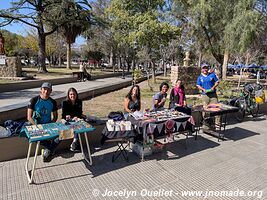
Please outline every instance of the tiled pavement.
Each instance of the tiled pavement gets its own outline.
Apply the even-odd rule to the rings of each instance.
[[[69,152],[61,153],[49,163],[43,163],[39,156],[37,162],[37,168],[34,179],[35,184],[29,185],[25,174],[24,167],[26,159],[22,159],[5,162],[0,163],[0,199],[10,200],[13,199],[45,199],[43,200],[53,199],[172,199],[267,199],[267,144],[266,115],[259,118],[247,118],[245,122],[237,124],[228,125],[226,132],[226,140],[218,142],[216,138],[205,134],[200,134],[196,141],[193,137],[188,140],[188,148],[185,149],[183,136],[181,136],[178,141],[167,145],[163,151],[146,158],[146,161],[142,162],[134,153],[129,154],[130,159],[128,163],[121,157],[113,163],[111,162],[112,152],[116,149],[105,143],[104,148],[93,153],[93,166],[86,165],[82,160],[81,153],[73,154]],[[184,191],[203,191],[203,193],[210,192],[210,196],[206,198],[198,196],[181,196]],[[240,197],[232,196],[243,190],[247,196]],[[122,192],[109,196],[105,196],[106,189],[110,192]],[[147,194],[146,191],[155,192],[153,197],[151,193]],[[250,195],[252,191],[256,192],[254,197]],[[223,196],[223,191],[229,192]],[[236,192],[231,196],[230,191]]]

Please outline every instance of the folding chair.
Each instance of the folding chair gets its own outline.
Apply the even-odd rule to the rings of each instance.
[[[116,142],[118,148],[116,150],[113,154],[112,157],[112,162],[114,162],[121,154],[127,162],[129,161],[127,149],[128,146],[129,148],[130,142],[130,138],[117,138],[113,139],[110,139],[105,142]],[[125,144],[126,142],[126,146]]]

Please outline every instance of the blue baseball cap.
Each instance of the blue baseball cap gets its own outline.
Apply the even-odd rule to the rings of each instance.
[[[202,63],[201,66],[201,68],[207,68],[208,69],[209,68],[209,64],[205,63]]]

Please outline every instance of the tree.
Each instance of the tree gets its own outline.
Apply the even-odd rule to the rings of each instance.
[[[111,21],[108,17],[108,15],[106,11],[110,3],[110,0],[97,0],[93,2],[92,3],[92,11],[94,16],[97,16],[97,19],[99,23],[95,25],[92,25],[91,28],[84,32],[83,34],[87,39],[87,51],[98,51],[102,52],[105,56],[107,59],[108,57],[109,66],[113,67],[113,71],[115,74],[115,65],[113,64],[114,60],[114,56],[117,51],[117,43],[111,30]]]
[[[19,42],[23,37],[17,34],[9,32],[10,31],[5,30],[1,30],[1,34],[2,32],[4,39],[5,37],[5,53],[9,56],[17,55],[15,54],[18,52],[19,46]]]
[[[59,24],[63,23],[64,19],[62,19],[58,14],[58,8],[60,7],[61,1],[59,0],[40,0],[36,1],[30,0],[19,0],[17,1],[11,1],[12,5],[11,8],[1,10],[0,13],[1,22],[1,26],[7,25],[13,22],[19,22],[27,25],[37,30],[38,36],[38,48],[39,46],[38,55],[38,62],[39,72],[47,72],[45,65],[45,58],[46,56],[45,51],[46,41],[46,37],[56,31]],[[49,24],[50,29],[45,28],[45,24]]]
[[[235,1],[229,0],[216,0],[212,1],[196,0],[175,0],[176,6],[174,10],[175,15],[184,21],[191,30],[191,34],[195,36],[197,44],[209,53],[213,55],[217,62],[224,66],[223,77],[225,77],[226,73],[227,57],[229,57],[229,53],[235,52],[234,49],[238,49],[239,52],[246,51],[255,38],[252,36],[256,34],[259,23],[259,15],[255,8],[256,2],[255,0],[239,0]]]
[[[63,5],[64,9],[64,13],[61,13],[64,15],[67,22],[60,26],[60,32],[62,33],[66,40],[67,46],[67,68],[70,69],[71,67],[71,44],[75,42],[77,36],[79,35],[87,29],[93,22],[92,16],[91,13],[91,7],[87,1],[88,0],[83,0],[76,2],[72,0],[66,0]]]
[[[62,26],[66,23],[70,23],[70,21],[76,19],[77,16],[79,21],[81,15],[87,14],[87,12],[82,11],[78,13],[74,13],[81,10],[79,9],[88,4],[86,0],[82,0],[75,3],[77,9],[72,9],[74,0],[37,0],[39,1],[31,0],[18,0],[16,1],[12,1],[12,5],[11,8],[0,10],[0,26],[4,26],[9,24],[13,22],[17,22],[25,24],[37,30],[38,38],[38,48],[39,46],[38,55],[38,62],[39,72],[48,72],[45,66],[46,50],[45,52],[46,44],[46,37],[51,34],[55,32],[58,28]]]
[[[155,62],[159,59],[160,49],[160,45],[162,44],[166,45],[172,38],[179,36],[179,29],[167,22],[160,21],[159,16],[159,9],[163,7],[165,2],[162,0],[137,1],[133,0],[124,1],[122,0],[113,0],[110,5],[109,10],[110,18],[112,22],[112,29],[115,39],[118,43],[119,48],[120,46],[131,45],[133,48],[136,43],[137,45],[137,50],[144,52],[140,55],[148,62],[152,69],[152,75],[155,82]]]

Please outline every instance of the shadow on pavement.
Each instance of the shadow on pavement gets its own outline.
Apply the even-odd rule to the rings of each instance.
[[[211,148],[221,145],[215,142],[214,142],[202,137],[203,136],[198,136],[198,139],[196,140],[192,137],[188,138],[187,143],[187,150],[185,147],[185,139],[180,139],[174,142],[166,144],[162,151],[159,152],[146,157],[144,162],[151,160],[159,160],[178,159],[191,154]],[[112,156],[115,148],[113,152],[109,152],[99,155],[93,157],[93,162],[94,162],[93,166],[86,165],[88,170],[92,172],[93,178],[115,170],[119,169],[142,162],[140,158],[133,152],[129,151],[128,154],[129,161],[128,162],[121,156],[114,162],[112,162]],[[174,154],[174,156],[170,156],[169,153]]]
[[[226,129],[225,132],[224,136],[226,138],[224,139],[236,141],[239,140],[249,137],[251,137],[257,135],[261,135],[258,133],[254,132],[238,127],[234,127],[236,128]]]

